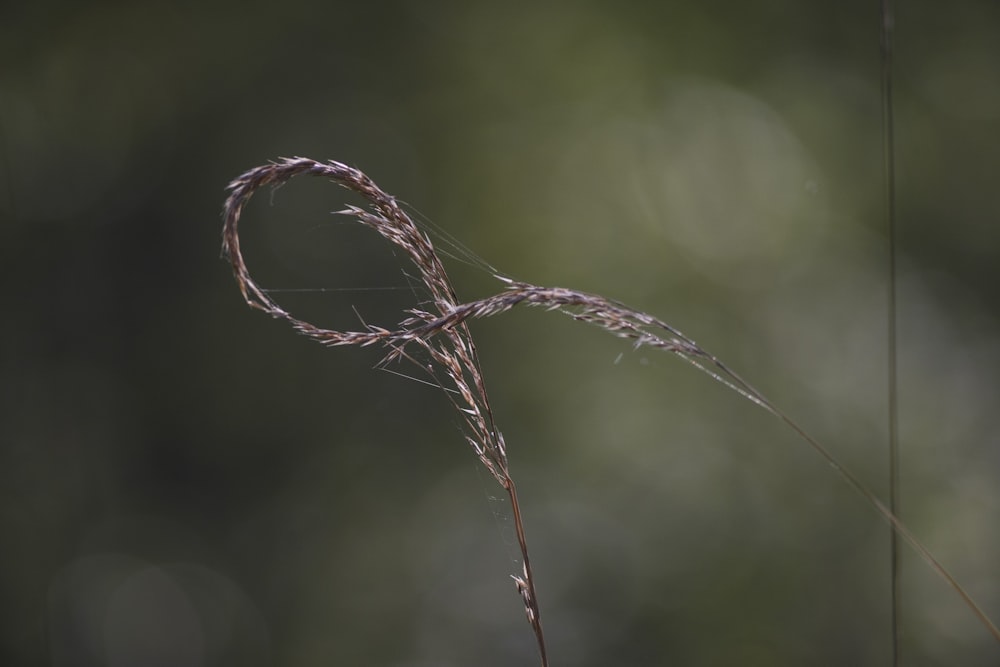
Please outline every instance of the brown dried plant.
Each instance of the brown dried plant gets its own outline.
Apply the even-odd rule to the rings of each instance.
[[[506,445],[494,420],[475,345],[467,325],[469,319],[497,315],[522,304],[560,311],[579,321],[595,325],[616,336],[630,340],[635,347],[650,347],[674,353],[778,418],[824,458],[956,592],[999,643],[1000,631],[954,578],[879,499],[817,441],[763,395],[715,357],[662,320],[603,297],[564,288],[539,287],[496,274],[506,289],[492,296],[462,304],[430,239],[395,201],[360,170],[335,161],[323,163],[300,157],[283,159],[248,170],[228,185],[229,195],[224,206],[223,253],[228,259],[244,298],[250,306],[290,323],[295,330],[327,346],[381,345],[387,348],[385,362],[408,360],[415,364],[443,389],[467,426],[466,439],[483,464],[508,494],[522,562],[521,573],[512,575],[537,642],[542,667],[549,664],[516,485],[510,474]],[[360,331],[335,331],[321,328],[285,312],[252,278],[241,255],[238,223],[245,203],[262,187],[280,185],[299,175],[322,176],[366,199],[368,208],[349,206],[340,212],[371,228],[405,252],[418,271],[419,279],[430,295],[429,309],[409,309],[394,330],[366,324]],[[424,351],[428,361],[419,360],[409,351],[412,346]]]

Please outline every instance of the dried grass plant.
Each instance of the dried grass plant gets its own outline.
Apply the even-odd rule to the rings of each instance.
[[[961,598],[999,643],[1000,631],[964,589],[885,504],[832,456],[829,451],[755,388],[681,332],[657,318],[601,296],[563,288],[543,287],[520,282],[502,275],[495,276],[505,287],[492,297],[461,303],[430,237],[420,229],[394,199],[359,170],[335,161],[323,163],[302,157],[281,160],[249,170],[230,183],[224,208],[223,255],[228,258],[243,297],[250,306],[289,323],[298,332],[327,346],[382,346],[386,349],[385,362],[409,360],[441,387],[465,422],[468,443],[508,496],[522,562],[522,571],[512,576],[535,636],[542,666],[549,665],[536,590],[516,487],[509,470],[507,447],[495,422],[476,349],[467,321],[497,315],[520,305],[544,307],[598,327],[639,347],[650,347],[677,355],[781,420],[825,459]],[[394,330],[365,324],[358,332],[322,329],[285,311],[252,278],[241,253],[238,226],[242,210],[254,193],[267,186],[278,186],[301,174],[325,178],[364,197],[367,207],[350,206],[339,212],[370,228],[403,251],[417,269],[419,281],[431,296],[425,307],[408,310]]]

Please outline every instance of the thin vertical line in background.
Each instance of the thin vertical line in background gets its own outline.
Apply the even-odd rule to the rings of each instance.
[[[892,0],[881,0],[881,82],[884,186],[885,190],[885,207],[888,241],[888,382],[889,490],[890,510],[895,517],[900,517],[899,489],[899,457],[897,378],[897,342],[896,226],[893,92],[892,85],[894,16],[892,10]],[[900,641],[901,637],[900,542],[898,533],[892,527],[890,534],[891,620],[892,626],[892,664],[896,667],[901,665]]]
[[[13,179],[13,171],[9,155],[6,130],[0,118],[0,168],[2,168],[2,174],[0,174],[0,183],[4,185],[6,203],[9,216],[8,218],[12,224],[17,222],[17,212],[15,202],[15,197]]]

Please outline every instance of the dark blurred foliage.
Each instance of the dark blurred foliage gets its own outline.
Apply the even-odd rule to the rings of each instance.
[[[223,186],[243,170],[277,156],[304,155],[353,163],[511,276],[600,292],[665,318],[715,353],[800,420],[880,494],[885,492],[886,250],[882,193],[877,3],[723,2],[695,3],[238,2],[48,2],[7,3],[0,12],[0,448],[0,663],[7,665],[532,665],[538,662],[513,584],[506,510],[462,438],[442,396],[430,387],[373,369],[378,350],[322,349],[244,306],[218,250]],[[638,351],[556,314],[524,312],[473,325],[521,491],[553,665],[884,665],[889,663],[888,530],[819,458],[771,417],[674,359]],[[1000,235],[1000,7],[994,2],[908,2],[897,14],[897,148],[899,161],[901,414],[904,518],[992,615],[1000,619],[1000,441],[998,430]],[[253,202],[245,220],[248,264],[271,288],[347,288],[406,285],[386,246],[328,215],[346,201],[331,185],[295,182]],[[951,591],[908,551],[904,563],[904,656],[908,665],[996,665],[1000,649]],[[288,292],[288,306],[330,324],[393,323],[408,291]],[[455,283],[470,298],[498,288],[487,272],[455,263]]]

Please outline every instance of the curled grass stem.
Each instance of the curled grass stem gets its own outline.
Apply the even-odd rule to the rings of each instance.
[[[673,353],[781,420],[835,469],[840,476],[946,581],[999,643],[1000,631],[962,586],[897,517],[851,471],[842,466],[828,450],[745,380],[686,336],[662,320],[601,296],[559,287],[542,287],[495,275],[505,288],[494,295],[462,304],[429,237],[414,222],[392,196],[386,193],[360,170],[335,161],[324,162],[299,157],[281,159],[249,170],[230,183],[223,213],[223,255],[228,258],[241,293],[248,305],[289,323],[298,332],[328,346],[382,346],[387,350],[383,362],[411,361],[441,387],[466,424],[466,440],[486,468],[508,494],[513,514],[514,526],[522,560],[521,572],[512,576],[536,640],[542,667],[549,663],[520,505],[508,465],[507,446],[495,422],[475,345],[467,321],[497,315],[522,305],[560,311],[576,320],[594,325],[639,347],[649,347]],[[252,278],[241,254],[238,224],[245,204],[260,188],[278,186],[302,174],[323,177],[362,196],[367,207],[350,206],[339,212],[370,228],[406,253],[431,298],[421,308],[408,309],[394,330],[366,324],[356,332],[322,329],[285,311]],[[430,362],[418,361],[410,349],[422,350]]]

